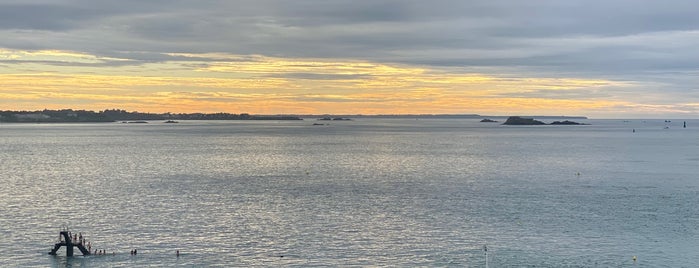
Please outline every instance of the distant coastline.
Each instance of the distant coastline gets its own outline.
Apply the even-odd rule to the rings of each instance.
[[[488,116],[476,114],[380,114],[376,115],[350,114],[329,114],[315,115],[311,114],[301,115],[292,114],[286,115],[253,115],[245,113],[238,114],[224,113],[144,113],[135,111],[131,112],[123,110],[117,109],[98,111],[64,109],[60,110],[20,111],[0,111],[0,122],[17,123],[60,123],[83,122],[106,122],[129,121],[160,120],[303,120],[303,118],[314,118],[318,119],[327,118],[359,119],[364,118],[394,118],[399,119],[403,118],[412,119],[479,119],[486,118],[505,119],[509,116]],[[588,119],[584,116],[527,116],[528,118],[547,119]]]
[[[15,123],[66,123],[99,122],[133,121],[156,120],[304,120],[298,116],[275,115],[252,115],[245,113],[240,114],[220,113],[151,113],[131,112],[115,109],[111,110],[95,111],[65,109],[61,110],[21,111],[0,111],[0,122]]]

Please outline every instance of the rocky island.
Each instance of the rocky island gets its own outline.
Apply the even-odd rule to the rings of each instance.
[[[337,117],[333,118],[329,117],[323,117],[316,120],[325,121],[351,121],[353,120],[349,118]]]
[[[573,121],[566,120],[562,121],[555,121],[549,124],[554,125],[587,125],[587,124],[575,122]]]
[[[532,118],[525,118],[517,116],[510,116],[503,125],[547,125],[544,122],[536,120]],[[567,120],[563,121],[555,121],[550,124],[551,125],[587,125],[585,124]]]
[[[525,118],[517,116],[510,116],[503,125],[545,125],[545,123],[531,118]]]

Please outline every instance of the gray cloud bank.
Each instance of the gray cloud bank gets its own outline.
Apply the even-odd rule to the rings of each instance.
[[[354,0],[234,1],[123,0],[117,1],[68,0],[62,1],[27,1],[0,1],[0,47],[16,49],[56,49],[86,52],[98,55],[130,59],[129,64],[173,59],[161,53],[176,52],[198,53],[217,52],[247,55],[254,54],[284,57],[341,58],[462,68],[482,72],[510,72],[520,75],[561,76],[576,76],[647,82],[658,87],[638,87],[643,93],[662,91],[698,101],[697,90],[699,66],[699,15],[699,1],[594,0],[546,1],[458,0],[433,1],[399,0],[359,1]]]

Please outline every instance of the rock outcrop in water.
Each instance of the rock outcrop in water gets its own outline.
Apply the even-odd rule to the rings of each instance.
[[[546,125],[546,123],[530,118],[525,118],[517,116],[512,116],[507,119],[507,121],[502,125]],[[573,121],[566,120],[562,121],[555,121],[549,124],[552,125],[587,125],[587,124],[575,122]]]
[[[554,125],[585,125],[585,124],[572,121],[566,120],[564,121],[555,121],[549,124]]]
[[[485,118],[487,119],[483,119],[479,122],[492,123],[498,122],[498,121],[490,119]]]
[[[524,118],[517,116],[510,116],[503,125],[545,125],[545,123],[531,118]]]
[[[323,117],[316,120],[327,121],[350,121],[353,119],[347,118],[337,117],[333,118],[329,117]]]

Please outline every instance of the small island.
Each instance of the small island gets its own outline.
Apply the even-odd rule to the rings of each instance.
[[[512,116],[507,119],[507,121],[502,125],[547,125],[547,124],[541,121],[536,120],[532,118],[525,118],[517,116]],[[586,124],[580,123],[572,121],[566,120],[564,121],[555,121],[550,124],[551,125],[588,125]]]
[[[545,123],[534,119],[532,118],[525,118],[517,116],[510,116],[503,125],[545,125]]]
[[[324,117],[317,120],[326,121],[350,121],[353,119],[347,118],[337,117],[333,118],[329,117]]]
[[[564,121],[555,121],[549,124],[554,125],[587,125],[587,124],[575,122],[573,121],[566,120]]]

